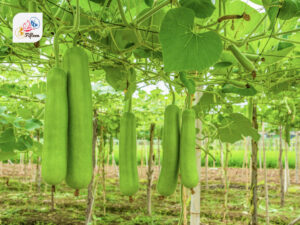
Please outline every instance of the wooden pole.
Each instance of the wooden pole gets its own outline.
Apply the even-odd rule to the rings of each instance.
[[[299,174],[300,166],[300,142],[299,138],[300,140],[300,132],[296,132],[296,143],[295,147],[296,157],[296,183],[299,183],[300,181],[300,172]]]
[[[266,224],[269,225],[270,221],[269,220],[269,202],[268,191],[267,174],[266,156],[265,142],[264,137],[265,132],[264,129],[264,124],[262,121],[262,135],[261,139],[262,141],[263,157],[264,175],[265,185],[264,184],[265,192],[265,196],[266,212]]]
[[[257,214],[257,202],[258,198],[257,193],[257,161],[258,143],[253,138],[251,142],[252,146],[252,152],[251,157],[252,161],[251,163],[252,167],[251,176],[251,198],[250,200],[251,206],[250,210],[251,214],[251,225],[258,225]],[[257,118],[256,103],[253,103],[253,104],[252,125],[254,129],[258,130]]]
[[[97,130],[98,126],[97,113],[98,112],[94,111],[93,131],[93,135],[92,152],[92,156],[93,172],[91,181],[88,187],[87,207],[86,214],[86,219],[85,224],[87,224],[91,223],[92,219],[93,209],[95,197],[94,195],[95,179],[96,171],[97,173],[95,166],[96,168],[96,154],[97,136]]]
[[[283,151],[282,144],[282,127],[280,124],[280,129],[279,133],[280,131],[279,140],[279,157],[278,161],[280,176],[280,180],[281,194],[281,198],[280,203],[282,208],[284,205],[284,199],[285,195],[284,188],[284,181],[283,170],[282,155]]]
[[[155,124],[153,122],[150,126],[150,149],[149,154],[148,169],[147,176],[148,180],[147,185],[147,211],[149,216],[153,215],[152,214],[151,203],[151,188],[152,184],[153,170],[152,166],[153,158],[153,140]]]

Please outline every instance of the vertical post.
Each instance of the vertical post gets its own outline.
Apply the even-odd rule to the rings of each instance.
[[[266,224],[269,225],[269,205],[268,190],[267,177],[267,173],[266,156],[265,141],[264,136],[265,132],[264,128],[264,124],[262,121],[262,137],[261,137],[263,153],[263,159],[264,173],[265,187],[264,185],[265,191],[265,196],[266,212]]]
[[[224,174],[224,159],[223,146],[221,141],[219,141],[220,145],[220,156],[221,172],[221,176],[222,184],[225,185]]]
[[[224,207],[223,222],[227,224],[226,217],[227,219],[228,207],[228,195],[229,189],[228,172],[228,164],[229,156],[228,158],[229,150],[229,145],[230,144],[226,143],[226,150],[225,157],[224,174],[224,203]]]
[[[41,184],[41,170],[40,166],[41,158],[39,155],[37,159],[36,170],[36,182],[37,192],[40,192]],[[37,142],[40,142],[40,130],[37,130]]]
[[[263,163],[262,160],[263,162],[262,157],[262,146],[261,148],[262,143],[261,141],[259,146],[261,147],[258,149],[259,155],[259,168],[261,171],[263,167]]]
[[[285,140],[285,166],[284,181],[284,192],[286,193],[288,192],[288,188],[290,183],[289,175],[289,171],[288,156],[288,150],[289,146],[287,142]]]
[[[54,197],[55,189],[55,185],[52,185],[51,188],[51,211],[54,211],[55,209],[55,202]]]
[[[282,126],[280,125],[280,126],[279,130],[280,129],[279,133],[280,131],[279,140],[279,157],[278,162],[280,175],[280,179],[281,195],[281,200],[280,202],[282,208],[284,205],[284,199],[285,195],[284,190],[284,182],[283,171],[282,154],[283,151],[282,146]]]
[[[150,149],[149,153],[148,170],[147,175],[148,179],[147,188],[147,211],[149,216],[153,215],[152,214],[151,205],[151,193],[152,179],[153,171],[152,167],[153,157],[153,140],[155,124],[153,122],[150,126]]]
[[[251,215],[251,225],[258,225],[257,216],[257,197],[258,199],[257,192],[257,161],[258,143],[253,138],[251,141],[252,146],[251,163],[252,167],[251,178],[251,200],[250,198],[251,204],[251,209],[250,207]],[[252,125],[254,129],[258,130],[257,118],[256,103],[253,103],[253,104]]]
[[[99,166],[102,166],[102,193],[103,207],[103,211],[104,217],[106,214],[106,192],[105,175],[105,155],[104,138],[104,129],[103,125],[101,125],[100,130],[100,164]]]
[[[161,169],[161,165],[160,152],[160,139],[158,135],[157,142],[157,148],[158,162],[158,171],[162,170]]]
[[[186,189],[182,184],[182,201],[183,205],[182,203],[183,211],[183,225],[187,225],[187,204],[186,206],[187,200],[187,194]]]
[[[295,167],[296,171],[296,183],[299,183],[300,181],[300,176],[299,172],[300,166],[300,149],[299,151],[300,142],[299,137],[300,139],[300,132],[296,132],[296,142],[295,146],[296,158],[296,166],[295,164],[296,168]]]
[[[98,126],[97,113],[95,109],[94,113],[93,128],[93,134],[92,153],[92,161],[93,169],[92,178],[90,183],[88,187],[87,207],[86,214],[86,224],[92,223],[91,222],[92,218],[94,201],[95,197],[94,194],[95,182],[96,168],[95,170],[96,164],[96,154],[97,136],[97,130]]]
[[[208,190],[209,189],[208,184],[208,166],[209,168],[208,163],[208,154],[206,154],[205,157],[205,190]],[[208,146],[207,145],[208,140],[206,138],[206,144],[204,145]]]
[[[200,119],[196,119],[195,124],[196,128],[198,132],[196,135],[196,158],[199,181],[198,185],[194,188],[194,194],[191,195],[191,199],[190,216],[190,225],[200,225],[200,204],[201,184],[201,150],[200,148],[201,144],[201,140],[202,124]],[[197,90],[195,97],[195,102],[197,103],[203,94]]]

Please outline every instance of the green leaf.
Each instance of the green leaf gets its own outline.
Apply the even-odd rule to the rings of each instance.
[[[270,21],[269,30],[271,30],[273,29],[275,24],[277,20],[278,10],[279,12],[279,7],[275,5],[278,5],[278,2],[275,0],[263,0],[263,5],[265,9],[266,10]]]
[[[152,7],[154,0],[144,0],[145,4],[150,7]]]
[[[31,131],[42,127],[43,125],[41,121],[37,119],[28,119],[30,120],[26,120],[25,123],[25,129]]]
[[[22,135],[22,136],[18,138],[15,148],[21,151],[23,151],[27,149],[30,149],[33,145],[33,141],[29,135]]]
[[[284,59],[295,47],[295,45],[293,44],[290,45],[282,44],[279,43],[276,49],[269,50],[265,52],[262,56],[264,59],[264,63],[263,61],[262,65],[268,65],[273,64]]]
[[[257,131],[253,128],[251,123],[249,119],[239,113],[233,113],[224,119],[225,122],[226,120],[226,124],[223,123],[222,127],[218,127],[218,135],[219,139],[223,142],[232,143],[232,144],[238,141],[243,139],[243,137],[251,136],[255,141],[259,140],[260,136]]]
[[[7,109],[7,107],[5,106],[0,106],[0,114],[4,113]]]
[[[275,94],[277,94],[283,91],[287,91],[290,87],[290,81],[285,81],[283,82],[277,83],[273,85],[270,87],[270,91]]]
[[[213,13],[215,9],[215,7],[212,3],[211,0],[180,0],[181,7],[182,6],[191,9],[194,11],[196,17],[201,18],[205,18],[210,17]]]
[[[300,5],[299,1],[295,0],[284,0],[282,7],[281,7],[279,12],[278,17],[279,18],[283,20],[288,20],[298,15],[300,10]]]
[[[231,84],[225,84],[222,88],[222,92],[225,93],[232,93],[239,94],[241,96],[253,96],[257,93],[256,89],[252,86],[250,85],[246,85],[248,86],[244,88],[240,88],[235,86]]]
[[[10,128],[3,131],[0,136],[0,149],[5,152],[9,152],[15,149],[16,142],[15,139],[14,130],[11,128]]]
[[[0,61],[1,61],[8,55],[10,50],[9,47],[5,46],[0,46]]]
[[[201,97],[198,102],[193,108],[195,111],[197,116],[198,114],[198,113],[202,111],[202,112],[206,112],[210,110],[212,108],[220,103],[221,99],[219,98],[221,97],[214,93],[205,92]]]
[[[165,72],[170,72],[174,71],[181,72],[181,71],[202,70],[207,68],[215,63],[219,58],[223,49],[221,40],[218,34],[212,31],[197,34],[193,32],[194,18],[194,12],[190,9],[182,7],[169,10],[162,23],[159,35],[160,41],[162,45],[164,68]]]
[[[10,160],[14,159],[18,157],[18,154],[14,152],[11,151],[11,152],[0,151],[0,161],[9,160]]]

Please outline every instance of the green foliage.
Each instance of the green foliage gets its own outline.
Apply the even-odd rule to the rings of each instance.
[[[181,0],[179,1],[182,7],[184,7],[192,9],[194,12],[196,17],[201,18],[206,18],[211,16],[215,9],[215,7],[210,0]]]
[[[283,20],[288,20],[292,18],[300,15],[300,4],[298,0],[284,0],[282,5],[280,9],[279,10],[278,18],[282,19]]]
[[[254,140],[258,141],[260,137],[260,136],[257,131],[253,128],[252,127],[251,121],[241,114],[237,113],[233,113],[226,117],[222,117],[220,120],[221,124],[222,125],[218,127],[218,137],[222,142],[233,143],[240,140],[244,137],[251,136]]]
[[[194,17],[194,12],[190,9],[181,7],[183,8],[178,8],[169,10],[162,22],[161,28],[159,36],[162,47],[164,66],[164,70],[167,72],[178,71],[176,72],[198,70],[200,71],[206,69],[218,60],[222,51],[222,43],[217,33],[211,31],[203,33],[193,33]]]

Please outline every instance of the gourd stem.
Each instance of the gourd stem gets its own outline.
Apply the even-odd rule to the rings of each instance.
[[[171,85],[171,83],[167,83],[169,84],[169,88],[172,95],[172,104],[176,104],[175,103],[176,100],[174,91]]]
[[[77,0],[76,3],[76,15],[74,21],[73,26],[63,26],[59,28],[54,36],[54,47],[55,63],[56,67],[59,67],[59,45],[58,40],[59,42],[59,36],[64,33],[70,33],[76,31],[78,31],[80,22],[80,11],[79,0]]]
[[[188,93],[187,92],[186,105],[188,109],[190,109],[192,105],[192,95]]]
[[[125,100],[124,111],[125,112],[131,112],[132,104],[132,96],[130,96],[129,99]]]

